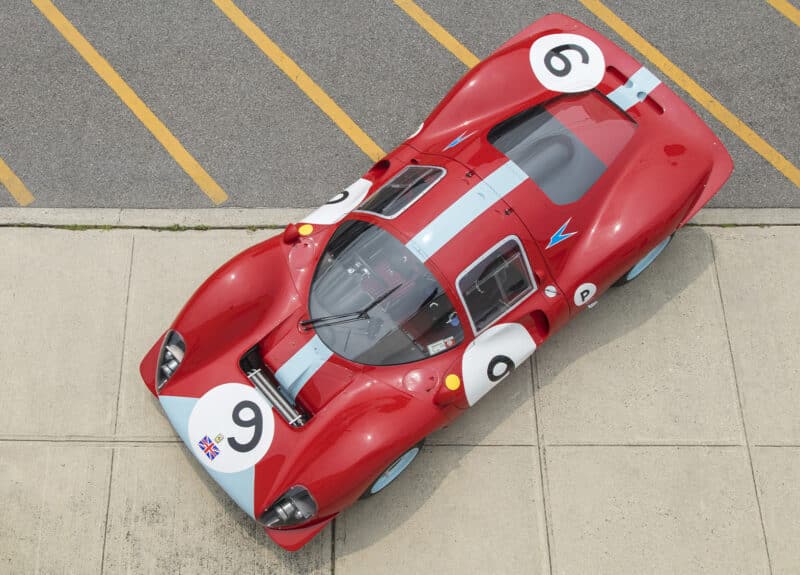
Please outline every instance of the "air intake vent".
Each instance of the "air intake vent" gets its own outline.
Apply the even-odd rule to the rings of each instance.
[[[266,398],[287,423],[294,427],[302,427],[306,422],[308,418],[293,405],[281,394],[273,377],[262,361],[257,346],[247,352],[240,361],[240,367],[253,384]]]
[[[613,89],[607,96],[624,111],[628,111],[636,102],[642,102],[659,116],[665,112],[663,108],[649,93],[653,88],[652,83],[659,80],[643,68],[638,72],[643,76],[637,79],[637,73],[627,78],[623,73],[613,66],[607,66],[607,72],[611,79],[607,82]]]

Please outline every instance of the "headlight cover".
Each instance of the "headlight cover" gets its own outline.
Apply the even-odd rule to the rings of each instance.
[[[184,358],[186,346],[182,337],[177,331],[170,331],[166,336],[159,355],[156,372],[156,388],[158,393],[175,372]]]
[[[287,528],[307,521],[316,515],[317,511],[316,503],[306,488],[301,486],[293,486],[259,516],[259,522],[266,527],[276,529]]]

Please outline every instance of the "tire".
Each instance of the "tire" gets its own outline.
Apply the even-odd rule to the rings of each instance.
[[[631,268],[613,284],[613,287],[617,287],[625,285],[637,278],[643,271],[647,269],[664,250],[671,241],[674,234],[668,236],[657,245],[636,264]]]
[[[404,453],[385,469],[368,488],[361,497],[361,499],[366,499],[382,491],[396,479],[418,456],[424,441],[422,440]]]

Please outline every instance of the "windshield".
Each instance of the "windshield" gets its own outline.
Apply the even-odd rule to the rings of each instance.
[[[383,229],[363,221],[351,220],[343,223],[332,236],[320,260],[311,285],[309,303],[310,322],[323,342],[335,353],[354,362],[371,365],[389,365],[413,362],[435,355],[453,347],[463,341],[463,332],[459,318],[443,288],[426,267],[399,241]]]

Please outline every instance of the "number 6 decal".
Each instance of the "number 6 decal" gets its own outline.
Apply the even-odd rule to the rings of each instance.
[[[590,90],[599,84],[605,72],[605,61],[601,50],[596,44],[586,37],[574,34],[552,34],[537,39],[531,47],[529,54],[530,63],[535,76],[543,86],[549,90],[567,93],[572,93]]]

